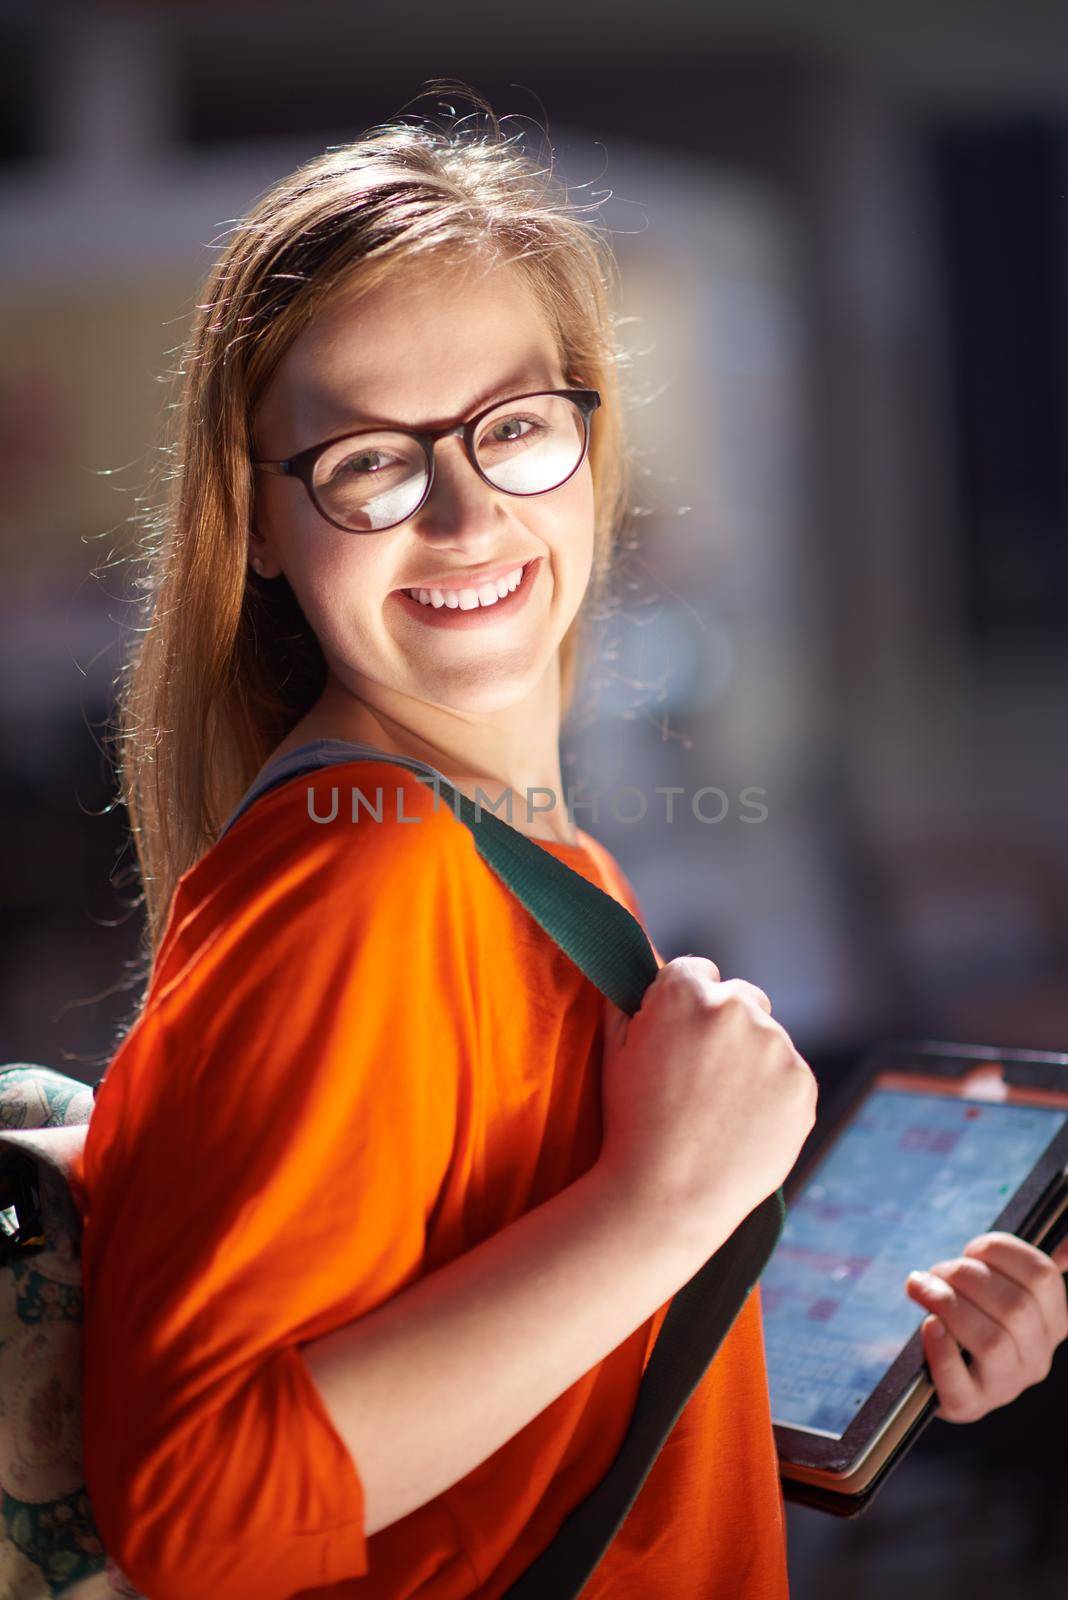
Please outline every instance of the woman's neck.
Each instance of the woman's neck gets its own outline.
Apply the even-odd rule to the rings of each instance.
[[[556,681],[542,685],[522,705],[482,718],[463,718],[434,706],[408,702],[400,706],[369,705],[354,696],[330,674],[322,696],[289,734],[276,754],[316,738],[337,738],[369,744],[386,752],[412,757],[436,768],[460,792],[489,809],[519,831],[542,840],[574,844],[580,842],[565,805],[559,755],[559,695]]]

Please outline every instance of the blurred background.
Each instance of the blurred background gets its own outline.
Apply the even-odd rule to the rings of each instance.
[[[165,395],[213,245],[259,192],[308,157],[404,110],[431,77],[462,77],[505,115],[547,126],[559,170],[581,200],[599,200],[621,266],[638,513],[618,570],[622,608],[608,619],[564,747],[565,776],[602,809],[575,815],[626,867],[664,958],[693,951],[758,984],[828,1090],[875,1040],[913,1036],[1068,1052],[1068,9],[1058,0],[926,1],[660,0],[653,16],[550,0],[516,8],[395,2],[386,14],[332,4],[154,4],[5,4],[0,10],[0,716],[3,840],[0,1055],[97,1079],[126,1012],[138,936],[133,859],[100,741],[133,618],[124,561]],[[1065,1347],[1047,1383],[975,1425],[934,1423],[869,1511],[852,1523],[790,1508],[791,1571],[795,1597],[1063,1596],[1068,1559]],[[682,787],[671,824],[657,787]]]

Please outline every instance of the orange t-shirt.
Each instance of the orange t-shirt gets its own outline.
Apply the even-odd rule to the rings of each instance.
[[[84,1218],[84,1458],[88,1490],[107,1551],[151,1600],[457,1600],[501,1597],[604,1474],[621,1442],[666,1305],[460,1482],[368,1539],[359,1469],[336,1430],[296,1347],[365,1314],[558,1192],[590,1167],[601,1148],[602,997],[481,859],[469,831],[410,769],[363,759],[320,770],[262,796],[178,882],[143,1012],[115,1055],[100,1088],[74,1182]],[[788,1593],[783,1507],[770,1414],[757,1286],[682,1414],[617,1535],[583,1592],[583,1600],[784,1600]],[[641,917],[630,885],[608,851],[580,829],[580,845],[538,842]],[[382,813],[350,820],[353,788]]]

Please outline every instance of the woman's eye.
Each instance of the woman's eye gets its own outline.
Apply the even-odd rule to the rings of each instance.
[[[334,471],[333,476],[347,475],[352,476],[370,474],[381,470],[381,464],[384,459],[380,451],[366,451],[345,458]]]
[[[521,433],[519,429],[524,428],[534,432],[539,425],[537,420],[517,415],[503,419],[492,425],[488,433],[483,439],[482,444],[510,444],[529,437],[529,433]]]

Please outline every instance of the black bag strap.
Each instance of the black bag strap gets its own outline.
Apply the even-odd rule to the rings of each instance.
[[[674,1295],[647,1364],[628,1430],[613,1463],[594,1490],[565,1517],[553,1540],[506,1592],[502,1600],[572,1600],[579,1595],[636,1499],[652,1465],[772,1255],[786,1218],[781,1188],[760,1203],[690,1281]],[[638,1010],[645,990],[660,969],[643,927],[623,905],[533,841],[453,788],[441,773],[426,763],[341,740],[319,740],[289,754],[264,772],[228,819],[219,837],[264,793],[324,766],[364,759],[385,761],[415,770],[470,831],[480,855],[545,931],[606,997],[630,1016]]]

